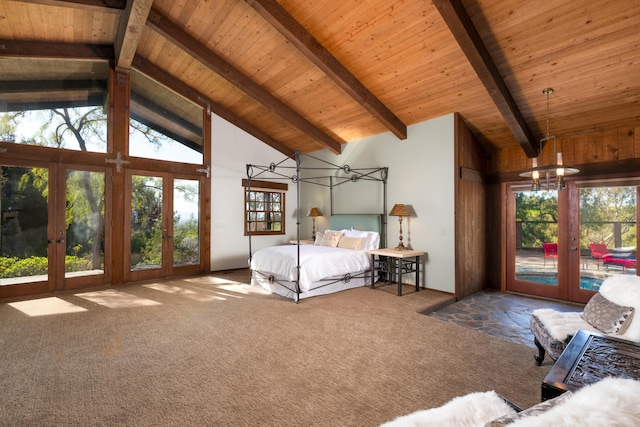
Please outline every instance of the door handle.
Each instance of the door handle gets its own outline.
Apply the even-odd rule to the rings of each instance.
[[[577,251],[577,246],[570,246],[569,250],[570,249],[572,251]]]
[[[58,238],[57,243],[64,243],[65,241],[65,239],[63,238],[59,239]]]

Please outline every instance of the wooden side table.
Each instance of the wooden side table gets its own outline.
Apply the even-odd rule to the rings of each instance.
[[[543,401],[554,398],[569,390],[573,391],[608,377],[619,377],[640,380],[640,344],[582,330],[578,330],[552,368],[543,380],[541,390]]]
[[[384,248],[382,249],[371,250],[367,252],[371,257],[371,288],[374,289],[375,279],[375,274],[376,270],[381,273],[385,273],[388,275],[389,283],[392,283],[397,273],[398,296],[402,296],[402,277],[403,273],[410,273],[415,272],[415,281],[416,291],[419,291],[420,257],[426,255],[426,252],[411,250],[398,250],[394,248]],[[379,256],[379,260],[376,262],[375,255]]]

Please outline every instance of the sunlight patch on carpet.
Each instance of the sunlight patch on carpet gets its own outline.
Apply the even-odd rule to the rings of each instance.
[[[243,294],[248,294],[255,293],[265,295],[271,294],[270,292],[261,287],[248,285],[235,282],[230,282],[230,284],[216,286],[219,288],[228,291],[235,292]]]
[[[87,311],[88,310],[56,297],[48,297],[39,299],[10,303],[7,304],[32,317],[70,313],[81,312]]]
[[[214,295],[206,294],[192,290],[177,286],[166,285],[164,284],[155,283],[153,284],[147,284],[142,286],[144,287],[166,293],[182,296],[190,299],[202,302],[206,302],[214,300],[222,300],[223,298],[218,297]]]
[[[111,308],[126,308],[161,305],[161,303],[151,300],[143,298],[117,290],[110,289],[108,290],[75,294],[76,296],[90,301],[99,305]]]

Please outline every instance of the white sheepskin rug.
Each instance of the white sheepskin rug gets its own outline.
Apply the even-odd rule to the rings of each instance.
[[[395,419],[382,425],[384,427],[425,427],[429,426],[450,427],[482,427],[488,422],[501,416],[509,414],[515,414],[515,410],[509,405],[494,391],[473,393],[454,398],[443,406],[427,410],[418,411]]]
[[[599,382],[583,388],[575,392],[572,397],[545,412],[537,414],[531,417],[522,418],[509,425],[509,427],[540,427],[544,426],[565,427],[635,427],[640,426],[640,382],[630,379],[608,378]]]

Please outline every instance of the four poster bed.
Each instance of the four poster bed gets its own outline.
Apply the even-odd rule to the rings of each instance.
[[[371,258],[366,251],[385,246],[386,234],[386,188],[387,168],[352,169],[348,166],[338,166],[314,157],[313,158],[323,166],[302,168],[301,163],[301,154],[297,151],[293,157],[289,157],[279,164],[272,163],[268,166],[247,165],[247,192],[251,191],[251,179],[281,179],[292,180],[296,185],[297,200],[296,207],[297,217],[296,244],[267,247],[252,253],[251,222],[248,227],[249,247],[249,260],[251,271],[251,283],[298,302],[303,298],[322,295],[371,284]],[[327,186],[330,191],[331,212],[329,229],[317,233],[313,244],[300,244],[300,186],[302,184]],[[333,214],[333,188],[348,183],[357,184],[360,180],[375,181],[381,183],[383,198],[380,213],[368,214]],[[308,176],[308,171],[324,171],[326,176]],[[288,166],[283,163],[290,159],[295,160],[295,166]],[[286,169],[295,169],[295,175],[286,175]]]

